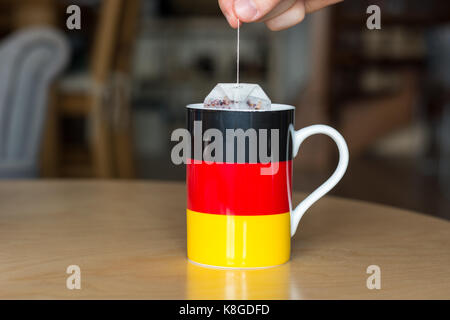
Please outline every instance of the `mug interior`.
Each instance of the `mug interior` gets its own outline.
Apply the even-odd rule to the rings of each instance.
[[[264,112],[294,110],[295,108],[294,106],[282,104],[272,104],[270,110],[255,110],[235,109],[215,108],[206,108],[203,103],[197,103],[195,104],[191,104],[187,105],[187,108],[194,109],[223,111],[242,112]]]

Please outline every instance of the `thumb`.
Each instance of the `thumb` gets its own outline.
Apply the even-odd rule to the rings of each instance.
[[[243,22],[254,22],[260,20],[268,14],[274,9],[278,10],[279,8],[283,11],[287,9],[292,5],[293,0],[235,0],[234,5],[234,10],[236,17]],[[285,9],[283,9],[285,3],[289,7]]]

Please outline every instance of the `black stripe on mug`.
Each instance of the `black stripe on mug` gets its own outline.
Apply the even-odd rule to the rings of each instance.
[[[291,160],[292,156],[291,150],[292,146],[291,139],[288,133],[289,127],[294,124],[294,107],[278,105],[275,110],[267,111],[246,111],[211,109],[202,108],[197,105],[187,107],[187,127],[191,137],[191,159],[200,160],[206,160],[205,155],[211,155],[216,162],[239,163],[264,163]],[[217,137],[221,138],[221,143],[213,145]],[[216,153],[220,147],[221,153]]]

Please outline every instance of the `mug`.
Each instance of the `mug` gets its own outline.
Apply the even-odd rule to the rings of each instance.
[[[290,239],[295,233],[300,220],[309,207],[333,188],[345,174],[349,157],[347,145],[341,134],[331,127],[324,125],[315,125],[294,131],[294,106],[273,104],[270,110],[253,111],[203,108],[203,104],[192,104],[187,106],[187,125],[191,140],[189,152],[186,156],[187,202],[187,256],[190,261],[203,266],[227,268],[262,268],[280,265],[290,260]],[[297,154],[301,143],[308,137],[316,134],[324,134],[334,139],[339,151],[339,162],[336,170],[329,179],[293,209],[291,200],[292,180],[292,160]]]

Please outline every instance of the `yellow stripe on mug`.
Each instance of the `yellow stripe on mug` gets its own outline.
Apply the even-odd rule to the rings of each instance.
[[[187,210],[187,244],[188,258],[192,261],[203,265],[240,268],[252,268],[273,266],[283,264],[289,260],[290,252],[290,213],[267,215],[254,215],[250,216],[234,215],[222,215],[203,213]]]

